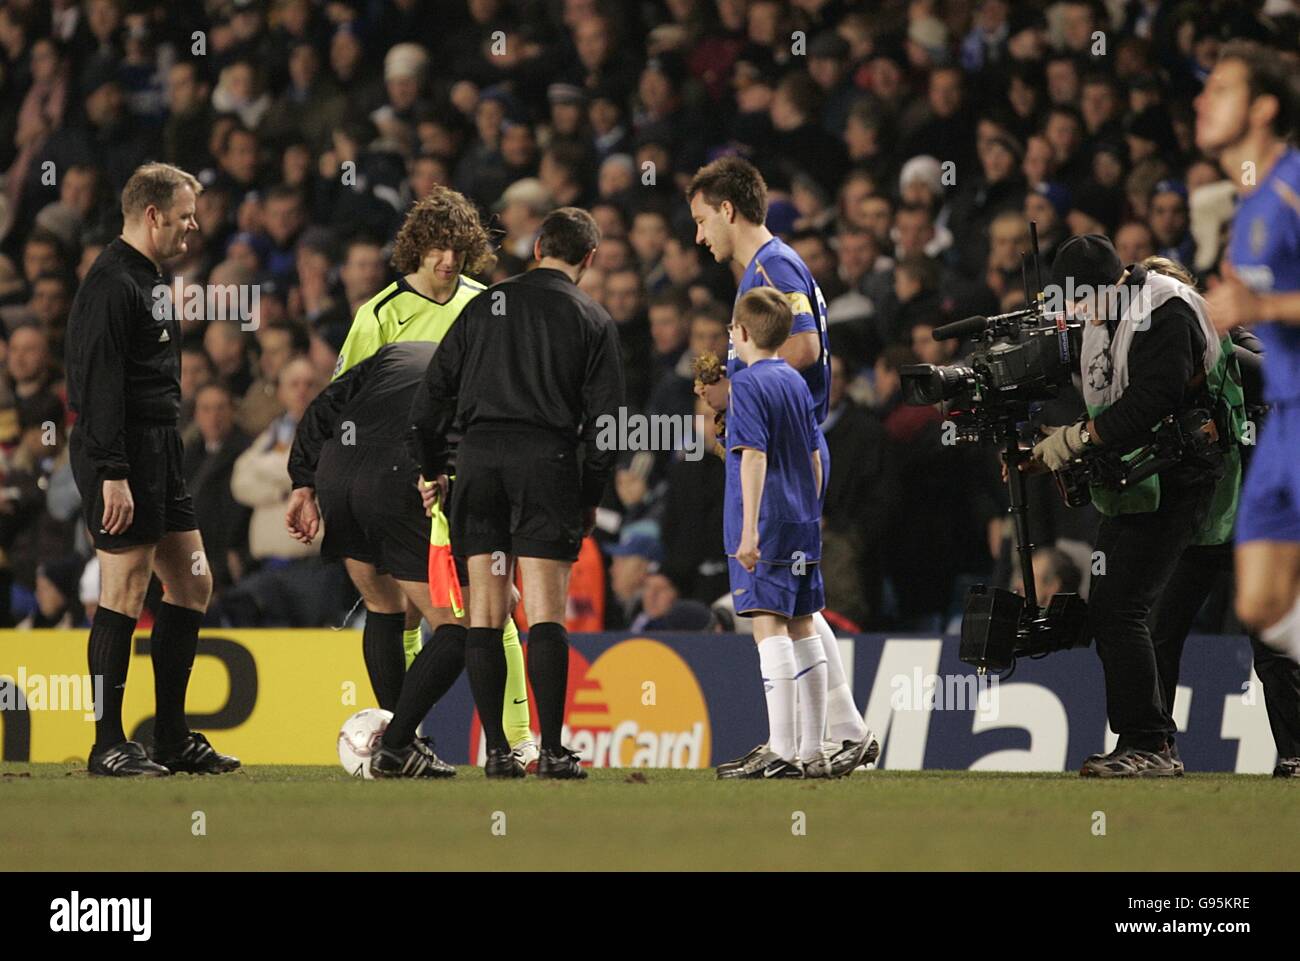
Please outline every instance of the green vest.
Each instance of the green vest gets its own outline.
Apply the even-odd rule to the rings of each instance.
[[[1230,442],[1225,453],[1225,471],[1215,488],[1206,518],[1192,543],[1199,545],[1225,544],[1231,537],[1239,500],[1242,475],[1240,444],[1244,435],[1247,418],[1239,367],[1234,356],[1235,346],[1227,336],[1221,339],[1222,352],[1217,363],[1207,376],[1206,388],[1211,398],[1216,401],[1215,420],[1222,427],[1226,421]],[[1119,491],[1094,485],[1090,488],[1093,503],[1104,516],[1113,516],[1154,511],[1160,504],[1160,475],[1155,475],[1126,490]],[[1110,405],[1088,405],[1089,418],[1095,418]],[[1127,461],[1136,456],[1136,449],[1122,458]]]

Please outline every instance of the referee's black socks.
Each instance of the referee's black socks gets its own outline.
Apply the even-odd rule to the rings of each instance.
[[[154,739],[155,745],[170,748],[178,747],[190,732],[185,713],[187,688],[196,653],[199,630],[203,616],[202,612],[164,602],[159,605],[151,636],[151,658],[154,671],[156,708]]]
[[[527,668],[536,701],[543,750],[559,751],[562,747],[561,738],[566,695],[569,653],[568,633],[563,625],[554,621],[531,625],[527,638]]]
[[[403,635],[405,628],[405,613],[379,613],[367,610],[363,633],[363,655],[372,688],[381,708],[391,712],[395,711],[402,689],[405,670],[405,656],[403,644]]]
[[[395,751],[404,748],[412,742],[419,724],[428,712],[456,681],[465,666],[467,629],[459,624],[449,623],[440,626],[435,630],[429,643],[422,649],[406,672],[393,718],[383,736],[383,745]]]
[[[99,605],[96,611],[89,636],[87,658],[91,676],[102,680],[96,705],[96,748],[109,748],[126,740],[121,717],[124,692],[132,650],[132,638],[137,619]]]
[[[499,629],[471,627],[468,631],[465,652],[465,665],[488,750],[509,750],[509,745],[505,735],[502,720],[507,672],[507,664],[503,644],[503,630]]]

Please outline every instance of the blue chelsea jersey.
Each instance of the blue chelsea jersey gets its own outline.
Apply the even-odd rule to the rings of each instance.
[[[1240,201],[1234,216],[1229,244],[1229,257],[1234,271],[1244,284],[1260,295],[1300,291],[1300,151],[1292,147],[1287,149],[1255,190]],[[1300,403],[1300,326],[1258,322],[1253,328],[1264,347],[1264,374],[1266,398],[1271,403]]]
[[[785,296],[794,314],[791,335],[808,331],[817,331],[820,343],[820,358],[801,372],[814,399],[818,424],[825,420],[829,411],[830,372],[827,330],[827,306],[821,291],[806,265],[795,251],[780,238],[774,237],[757,250],[747,267],[738,286],[737,301],[748,291],[757,287],[771,287]],[[729,343],[727,373],[729,378],[746,366],[736,355],[734,344]]]

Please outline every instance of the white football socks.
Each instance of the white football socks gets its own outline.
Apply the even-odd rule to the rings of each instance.
[[[1260,632],[1260,637],[1264,642],[1286,654],[1300,664],[1300,598],[1296,602],[1279,621]]]
[[[769,721],[768,749],[787,761],[794,761],[797,755],[796,736],[796,665],[793,645],[789,637],[777,635],[762,640],[757,644],[759,655]]]
[[[798,746],[800,758],[807,763],[821,754],[822,734],[825,728],[827,711],[827,659],[823,651],[822,639],[818,633],[792,642],[798,704]]]
[[[818,632],[826,662],[827,688],[826,737],[838,744],[846,740],[858,741],[866,736],[866,726],[853,698],[853,694],[845,674],[838,642],[831,627],[823,614],[819,612],[813,615],[813,622]]]

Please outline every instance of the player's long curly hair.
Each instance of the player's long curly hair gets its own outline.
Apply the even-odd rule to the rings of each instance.
[[[464,273],[482,275],[492,268],[496,259],[491,247],[489,236],[473,203],[459,192],[439,185],[413,205],[395,239],[391,261],[394,268],[402,274],[416,273],[430,249],[452,249],[465,256]]]

